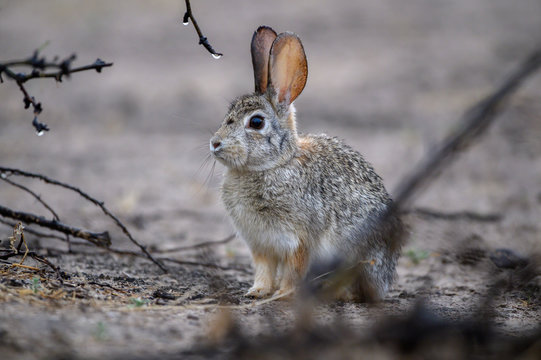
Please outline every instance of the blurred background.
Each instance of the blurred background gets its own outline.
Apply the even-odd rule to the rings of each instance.
[[[0,1],[0,61],[23,58],[45,44],[42,54],[50,57],[77,54],[75,65],[91,64],[97,57],[116,64],[100,73],[90,72],[79,73],[59,84],[51,79],[27,82],[28,91],[44,104],[41,119],[53,129],[43,137],[34,136],[30,122],[33,116],[22,108],[22,96],[15,83],[8,80],[0,86],[0,149],[2,164],[41,172],[82,186],[110,200],[132,194],[134,208],[142,210],[150,206],[172,206],[182,200],[201,208],[213,203],[218,175],[211,179],[209,187],[196,196],[189,185],[204,182],[209,169],[196,172],[207,153],[207,139],[217,129],[231,99],[254,89],[248,45],[253,32],[261,23],[298,33],[304,43],[309,63],[309,81],[297,104],[301,132],[323,132],[343,138],[372,162],[392,192],[399,178],[410,170],[425,151],[451,129],[463,111],[491,89],[541,41],[541,4],[538,0],[412,1],[265,1],[193,1],[194,13],[211,44],[226,56],[216,61],[199,45],[193,26],[183,27],[184,1],[11,1]],[[539,77],[522,90],[484,144],[485,152],[477,148],[461,160],[462,167],[446,172],[443,181],[421,199],[426,205],[487,210],[504,206],[514,184],[529,198],[540,178],[521,179],[521,174],[530,171],[539,155]],[[19,201],[1,190],[2,198]]]
[[[28,81],[26,88],[45,108],[39,119],[52,129],[40,138],[33,132],[31,110],[23,109],[22,95],[15,83],[5,78],[0,87],[0,165],[35,172],[75,185],[101,200],[126,221],[141,242],[164,248],[225,237],[233,231],[218,197],[222,167],[205,161],[208,151],[208,140],[220,124],[232,98],[254,90],[249,45],[253,31],[262,23],[280,31],[294,31],[302,39],[308,60],[309,74],[306,88],[296,102],[299,131],[338,136],[364,155],[382,177],[391,194],[403,176],[453,128],[465,109],[491,91],[541,42],[541,0],[426,0],[246,1],[192,0],[192,9],[204,34],[223,57],[217,61],[200,45],[193,26],[182,26],[185,3],[180,0],[94,0],[0,0],[0,61],[26,58],[45,44],[41,53],[49,58],[78,54],[74,66],[90,64],[98,58],[115,63],[98,74],[93,71],[78,73],[60,83],[50,79]],[[502,215],[502,221],[487,223],[428,222],[414,217],[410,247],[434,250],[481,235],[488,247],[510,246],[525,254],[541,247],[541,75],[535,76],[517,93],[486,136],[447,170],[413,205],[446,213],[465,211]],[[29,180],[29,184],[56,208],[64,222],[95,230],[112,227],[94,206],[64,192]],[[37,201],[7,184],[0,183],[0,204],[14,209],[44,213]],[[399,269],[399,290],[408,286],[408,277],[435,272],[430,266],[412,269],[403,261]],[[469,281],[468,269],[434,279],[436,286],[452,286]],[[250,263],[247,250],[238,238],[233,244],[233,262]],[[123,244],[117,233],[112,242]]]

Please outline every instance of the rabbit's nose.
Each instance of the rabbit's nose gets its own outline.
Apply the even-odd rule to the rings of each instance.
[[[213,137],[210,141],[210,150],[214,152],[219,150],[221,148],[222,144],[221,140],[217,137]]]

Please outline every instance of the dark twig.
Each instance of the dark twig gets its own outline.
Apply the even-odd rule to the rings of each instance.
[[[44,264],[48,266],[55,271],[60,281],[62,281],[62,274],[59,267],[55,265],[44,257],[40,255],[33,251],[27,251],[26,255],[31,257],[35,260]],[[6,253],[0,254],[0,260],[5,260],[12,257],[20,255],[24,255],[21,253],[16,251],[0,249],[0,251],[7,251],[5,252]],[[12,263],[11,263],[11,265],[16,265]]]
[[[217,59],[221,58],[224,54],[216,52],[208,41],[207,37],[203,35],[192,12],[191,7],[190,0],[185,0],[186,6],[186,11],[183,17],[183,24],[188,26],[190,18],[196,31],[199,37],[199,44],[204,46],[207,50],[213,57]]]
[[[203,263],[191,261],[187,261],[164,257],[160,257],[158,260],[171,262],[182,265],[200,266],[223,270],[233,270],[247,273],[251,272],[247,270],[239,267],[228,267],[210,263]],[[220,244],[224,244],[234,239],[236,235],[232,234],[226,238],[218,241],[210,241],[190,246],[176,248],[174,249],[158,251],[152,251],[153,254],[200,248]],[[126,255],[140,257],[145,257],[143,254],[128,250],[123,250],[109,247],[105,250],[121,255]],[[44,234],[29,228],[25,226],[25,232],[33,234],[39,237],[54,238],[65,242],[65,239],[59,236],[52,234]],[[42,247],[44,250],[56,252],[63,252],[59,249],[55,249]],[[14,224],[0,219],[0,223],[13,227]],[[89,243],[78,242],[73,244],[75,245],[89,246]],[[72,251],[71,253],[76,253]]]
[[[52,221],[48,220],[43,217],[28,213],[15,211],[0,205],[0,216],[6,217],[21,221],[25,223],[34,223],[40,226],[65,233],[88,241],[100,247],[107,247],[111,245],[110,237],[108,232],[94,233],[83,230],[66,225],[54,220]]]
[[[503,215],[499,213],[493,213],[483,214],[470,211],[448,212],[443,212],[431,209],[419,207],[411,209],[401,212],[404,214],[414,214],[429,218],[450,221],[464,220],[480,222],[497,222],[502,220]]]
[[[8,61],[0,64],[0,82],[3,82],[2,73],[16,82],[23,95],[23,101],[26,109],[32,105],[34,116],[32,123],[38,135],[42,135],[46,131],[50,131],[47,125],[38,121],[38,116],[43,110],[41,103],[36,101],[34,97],[30,96],[23,84],[29,80],[39,78],[52,78],[61,83],[63,76],[69,77],[73,73],[90,70],[96,70],[99,74],[104,67],[110,67],[114,63],[107,63],[99,58],[92,64],[74,68],[71,67],[72,62],[76,59],[75,53],[60,62],[48,62],[45,57],[39,57],[39,50],[36,50],[31,57],[23,60]],[[18,73],[10,69],[16,66],[26,66],[33,70],[29,73]],[[52,68],[57,69],[56,71],[50,72],[45,71]]]
[[[30,194],[48,210],[50,211],[53,216],[53,219],[57,221],[61,221],[57,213],[42,199],[40,195],[38,195],[34,192],[28,188],[11,180],[6,177],[0,177],[0,179],[1,179],[18,188],[22,189],[22,190],[27,192]],[[71,251],[71,243],[69,234],[65,234],[65,239],[68,245],[68,247]]]
[[[0,179],[30,194],[49,211],[53,215],[53,219],[57,221],[61,221],[57,213],[42,199],[40,195],[37,194],[28,188],[11,180],[6,177],[0,177]]]
[[[224,266],[217,264],[213,263],[182,260],[166,257],[161,257],[157,260],[174,263],[180,265],[194,266],[198,266],[222,270],[230,270],[237,271],[249,274],[252,272],[247,269],[240,267],[232,267]],[[106,249],[107,252],[111,252],[120,255],[124,255],[133,256],[141,258],[145,258],[144,254],[138,252],[127,250],[118,249],[110,247]],[[57,253],[62,254],[66,254],[67,252],[60,249],[56,249],[52,248],[42,247],[41,249],[49,252],[52,254]],[[89,254],[90,252],[83,251],[79,252],[74,252],[71,254],[76,253]]]
[[[177,259],[165,257],[160,257],[159,260],[170,262],[181,265],[198,266],[207,267],[222,270],[232,270],[241,272],[249,274],[251,274],[252,273],[248,270],[244,268],[238,267],[232,267],[222,266],[217,264],[211,263],[207,263],[192,261],[179,260]]]
[[[78,188],[74,186],[49,178],[43,175],[28,172],[16,169],[0,167],[0,173],[3,173],[5,177],[10,174],[38,179],[46,183],[62,187],[73,191],[100,208],[105,215],[112,219],[115,224],[119,227],[132,243],[139,247],[146,257],[156,264],[162,271],[167,272],[166,268],[147,251],[146,247],[139,243],[131,234],[123,223],[105,207],[104,203],[92,197]]]
[[[512,95],[527,78],[535,73],[541,66],[541,49],[537,49],[513,72],[501,86],[492,93],[469,109],[462,118],[460,127],[445,138],[441,145],[436,148],[405,180],[401,182],[396,192],[395,200],[388,213],[399,211],[404,208],[411,199],[424,185],[428,184],[445,165],[456,158],[458,154],[469,146],[481,135],[486,131],[504,105],[505,101]]]
[[[153,250],[152,253],[157,254],[169,253],[174,252],[189,250],[193,250],[212,246],[225,244],[231,241],[235,238],[236,234],[232,234],[227,237],[221,240],[215,241],[208,241],[192,245],[187,246],[183,246],[167,249],[163,249]]]

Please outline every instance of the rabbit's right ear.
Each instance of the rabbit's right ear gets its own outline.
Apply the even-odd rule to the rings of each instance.
[[[268,81],[268,67],[270,50],[273,43],[277,36],[277,33],[271,28],[267,26],[260,26],[254,33],[251,43],[251,51],[255,82],[255,92],[258,94],[266,93]]]
[[[302,43],[296,34],[288,32],[283,32],[275,40],[270,51],[269,66],[269,88],[270,94],[274,99],[275,105],[279,105],[288,107],[301,93],[307,81],[308,70],[306,57]]]

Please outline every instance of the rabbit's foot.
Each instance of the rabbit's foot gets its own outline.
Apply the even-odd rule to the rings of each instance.
[[[256,286],[254,285],[249,289],[245,295],[246,297],[259,298],[267,297],[268,296],[272,293],[273,289],[268,287]]]
[[[286,288],[281,288],[274,292],[273,297],[279,297],[279,300],[288,300],[292,299],[295,291],[295,287],[284,287]]]

